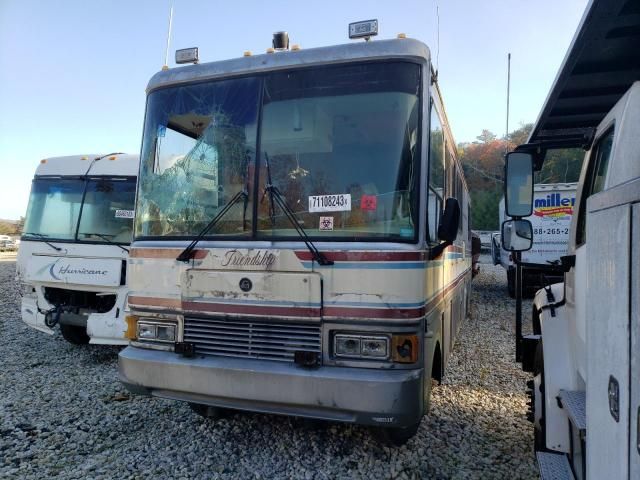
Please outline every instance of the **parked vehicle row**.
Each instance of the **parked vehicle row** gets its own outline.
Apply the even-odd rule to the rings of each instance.
[[[130,344],[119,355],[120,379],[133,393],[188,401],[196,413],[212,418],[232,409],[275,413],[376,426],[384,440],[399,444],[413,436],[429,407],[432,382],[442,380],[459,329],[467,314],[471,288],[473,244],[469,223],[469,195],[427,46],[408,37],[311,49],[289,48],[287,33],[279,32],[266,54],[199,65],[196,48],[176,52],[176,61],[193,65],[159,71],[149,82],[140,158],[121,154],[79,156],[44,160],[35,175],[18,262],[18,275],[24,289],[22,312],[24,322],[49,334],[58,324],[65,338],[74,343]],[[352,25],[352,39],[376,35],[377,20]]]

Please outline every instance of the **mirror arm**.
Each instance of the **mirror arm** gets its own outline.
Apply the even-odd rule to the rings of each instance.
[[[429,259],[429,260],[433,260],[437,258],[441,255],[442,255],[445,249],[449,246],[453,244],[453,242],[451,241],[445,241],[437,245],[430,250]]]

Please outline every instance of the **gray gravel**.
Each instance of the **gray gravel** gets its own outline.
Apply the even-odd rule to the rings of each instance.
[[[523,387],[527,377],[515,365],[512,319],[515,305],[507,298],[504,271],[485,263],[476,279],[472,317],[463,327],[444,383],[434,389],[431,414],[423,419],[419,433],[407,445],[395,449],[377,444],[366,427],[327,423],[313,424],[286,417],[242,413],[218,422],[202,420],[180,402],[129,396],[117,380],[117,348],[93,346],[77,347],[66,343],[59,335],[52,337],[25,327],[19,319],[19,300],[13,282],[15,262],[0,262],[0,478],[259,478],[331,479],[336,478],[510,478],[537,478],[533,457],[531,424],[525,420],[526,400]]]

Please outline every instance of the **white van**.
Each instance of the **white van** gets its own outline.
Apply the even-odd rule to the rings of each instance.
[[[124,336],[126,325],[124,320],[127,294],[126,277],[128,246],[131,242],[138,163],[138,155],[110,154],[106,155],[79,155],[44,159],[39,165],[34,176],[17,262],[17,279],[21,284],[23,292],[21,311],[23,322],[50,335],[58,324],[63,337],[71,343],[128,344]]]

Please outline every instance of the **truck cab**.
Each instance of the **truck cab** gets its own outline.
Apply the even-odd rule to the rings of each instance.
[[[526,217],[532,211],[533,171],[541,168],[547,150],[582,146],[586,152],[577,191],[575,210],[570,229],[568,252],[562,259],[564,281],[538,291],[532,305],[532,335],[523,336],[521,330],[521,276],[517,274],[516,355],[525,370],[535,375],[528,383],[532,400],[529,418],[534,424],[534,441],[542,478],[640,479],[640,241],[640,78],[636,39],[626,34],[631,23],[640,28],[640,15],[628,11],[629,4],[621,1],[600,2],[590,2],[558,76],[527,143],[507,155],[505,171],[506,211],[514,219],[505,221],[502,230],[502,245],[519,261],[522,252],[531,247],[535,233]],[[616,62],[620,66],[615,72],[606,66]]]
[[[79,155],[44,159],[40,162],[33,179],[29,202],[17,260],[17,280],[22,289],[21,315],[25,324],[51,335],[58,324],[64,338],[74,344],[94,343],[99,344],[127,344],[124,334],[126,329],[125,314],[128,291],[126,277],[126,264],[128,257],[128,246],[131,242],[138,160],[138,155],[111,154],[107,155]]]

